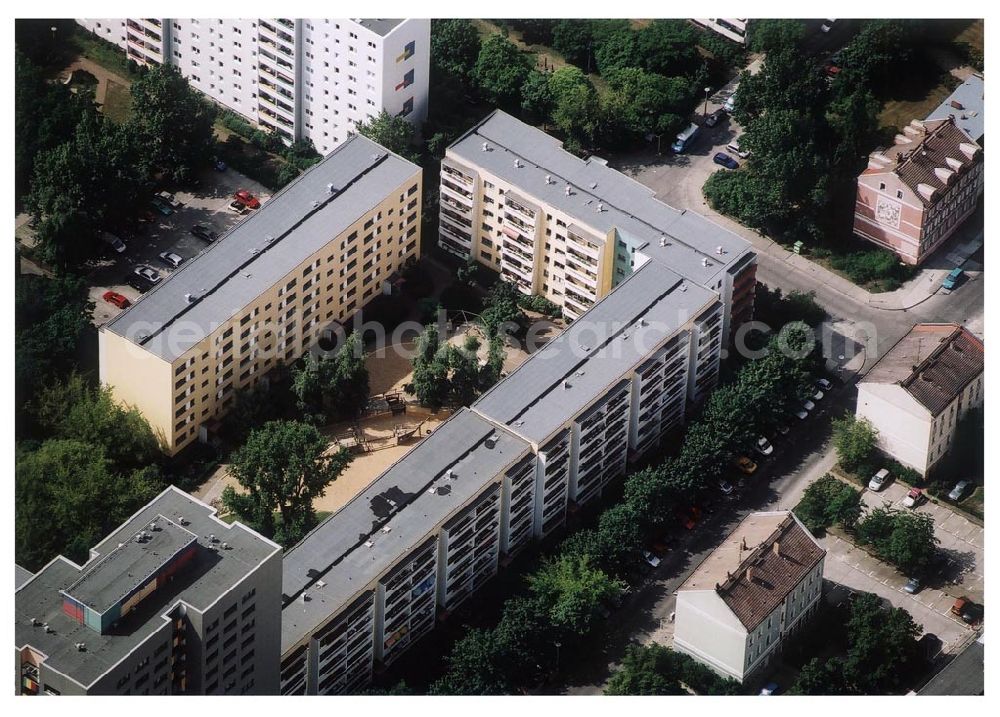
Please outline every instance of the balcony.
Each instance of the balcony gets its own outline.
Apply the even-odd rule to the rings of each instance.
[[[473,199],[473,195],[471,191],[466,190],[442,176],[441,181],[441,188],[470,203],[470,207]]]
[[[455,169],[445,164],[441,164],[441,171],[442,175],[447,175],[460,183],[471,187],[473,183],[473,179],[461,173]]]

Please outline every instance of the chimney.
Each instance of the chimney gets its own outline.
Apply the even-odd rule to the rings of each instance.
[[[750,566],[746,568],[745,575],[747,582],[753,583],[755,575],[754,566]]]
[[[951,107],[955,109],[962,110],[964,109],[964,106],[958,101],[953,99],[950,103]]]
[[[774,555],[779,557],[781,556],[780,541],[776,539],[773,543],[772,548]]]

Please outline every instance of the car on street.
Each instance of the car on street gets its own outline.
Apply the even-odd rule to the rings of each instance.
[[[121,294],[111,290],[109,290],[104,292],[102,296],[103,300],[121,309],[128,308],[131,304],[128,298]]]
[[[210,243],[215,241],[217,238],[217,234],[206,225],[196,224],[190,228],[190,233],[196,237]]]
[[[234,193],[234,201],[238,202],[250,209],[256,209],[260,207],[260,201],[251,193],[247,190],[241,189]]]
[[[868,484],[868,488],[873,491],[877,492],[883,489],[889,482],[889,469],[882,468],[872,476]]]
[[[655,568],[659,566],[661,562],[660,558],[655,555],[651,552],[647,550],[642,550],[642,555],[644,560],[653,568]]]
[[[773,446],[765,436],[760,436],[756,442],[755,449],[761,456],[770,456],[774,450]]]
[[[161,191],[156,194],[155,197],[161,200],[168,205],[171,209],[176,210],[182,206],[181,202],[177,201],[174,195],[165,191]]]
[[[152,286],[158,283],[162,278],[157,270],[145,265],[136,266],[133,272],[135,276],[146,282],[148,286]]]
[[[742,137],[732,140],[727,146],[726,149],[742,159],[746,159],[750,156],[750,152],[741,148],[740,141]]]
[[[757,464],[752,460],[745,456],[739,456],[735,462],[735,467],[741,472],[746,475],[751,475],[757,471]]]
[[[801,408],[795,411],[795,415],[799,420],[803,420],[807,419],[809,415],[808,411],[803,408]]]
[[[962,267],[956,267],[946,276],[941,285],[945,290],[953,290],[957,285],[961,279],[964,273]]]
[[[713,162],[729,169],[739,169],[739,162],[729,155],[723,152],[719,152],[714,155]]]
[[[734,111],[735,107],[738,84],[737,86],[726,100],[724,104],[723,108],[726,112],[731,113]]]
[[[163,263],[173,268],[177,268],[184,260],[184,258],[177,254],[172,252],[161,252],[158,256]]]
[[[824,398],[825,394],[821,389],[817,389],[815,393],[811,396],[811,400],[815,401],[819,401]]]
[[[926,497],[920,488],[911,488],[901,503],[904,507],[913,509],[923,503]]]
[[[922,583],[920,578],[915,577],[911,577],[904,586],[903,589],[905,592],[912,595],[918,593],[922,587]]]
[[[769,682],[762,688],[759,694],[761,696],[771,696],[777,694],[779,687],[777,683],[773,682]]]
[[[825,378],[820,378],[815,381],[815,385],[820,389],[824,391],[829,391],[833,388],[833,384],[829,380]]]
[[[960,480],[947,495],[949,499],[956,502],[960,500],[970,485],[970,481],[966,480]]]
[[[968,624],[974,624],[979,621],[981,610],[979,606],[966,596],[963,596],[956,599],[951,609],[951,613],[961,619]]]
[[[170,216],[174,212],[173,208],[158,196],[154,196],[151,201],[151,205],[161,214],[165,216]]]
[[[820,27],[820,31],[825,34],[829,33],[836,21],[836,19],[825,19]]]
[[[707,116],[704,123],[704,127],[712,128],[718,125],[726,116],[726,111],[721,108],[716,110]]]
[[[721,492],[725,495],[731,495],[734,491],[733,485],[724,479],[720,479],[718,485]]]
[[[103,232],[101,236],[102,240],[118,253],[121,254],[125,252],[127,248],[125,243],[117,236],[109,232]]]
[[[801,401],[802,408],[809,412],[815,409],[815,404],[811,399],[805,399]]]

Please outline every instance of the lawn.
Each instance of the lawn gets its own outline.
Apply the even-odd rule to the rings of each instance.
[[[127,119],[130,113],[131,107],[131,97],[129,89],[127,86],[108,79],[106,89],[104,103],[102,109],[105,115],[116,122],[121,123]]]
[[[129,63],[123,49],[96,36],[79,26],[74,26],[74,31],[69,43],[80,56],[84,57],[129,80],[134,80],[138,78],[137,66]]]

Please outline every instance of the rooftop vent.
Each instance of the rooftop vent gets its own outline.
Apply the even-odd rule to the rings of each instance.
[[[661,247],[665,247],[669,245],[668,244],[667,237],[664,235],[660,237],[659,244]]]
[[[567,184],[565,188],[565,192],[566,196],[571,196],[572,192],[572,190],[571,185]]]
[[[315,584],[319,588],[325,587],[326,583],[322,580],[317,580]]]
[[[593,182],[589,185],[591,189],[596,189],[597,187],[597,182]]]
[[[37,626],[40,624],[38,620],[34,617],[30,617],[30,624],[33,626]]]
[[[158,530],[159,528],[156,522],[154,521],[149,524],[149,530],[154,532]]]
[[[445,478],[446,478],[453,481],[457,480],[457,475],[453,470],[449,469],[445,472]]]
[[[496,445],[497,441],[495,435],[491,435],[485,439],[485,445],[487,449],[493,449]]]
[[[258,249],[254,247],[249,250],[249,252],[251,255],[255,255],[259,253],[259,249]]]
[[[686,292],[686,284],[682,283],[681,283],[679,287],[679,291],[684,292]]]
[[[217,538],[216,538],[215,534],[210,534],[209,536],[209,540],[212,544],[213,543],[217,542]]]
[[[602,212],[604,211],[604,207],[603,203],[598,203],[596,209],[598,212]]]
[[[78,642],[74,644],[76,645],[75,646],[78,651],[82,652],[86,651],[86,644],[83,642]]]
[[[224,550],[230,550],[231,546],[226,542],[222,542],[220,547]]]
[[[551,175],[546,175],[545,180],[546,184],[552,184],[553,182]]]
[[[187,525],[189,521],[183,516],[179,516],[178,521],[180,525],[185,526]]]
[[[315,200],[314,199],[311,203],[312,207],[315,209],[319,207],[320,205],[319,201]]]
[[[303,592],[301,596],[301,602],[304,603],[308,602],[311,598],[309,596],[307,592]]]
[[[373,548],[374,547],[374,543],[373,541],[369,539],[364,543],[365,547],[369,548]]]
[[[724,249],[721,245],[716,247],[716,254],[719,255],[724,255],[725,251]]]
[[[272,235],[266,235],[264,241],[265,244],[269,244],[274,241],[274,236]]]
[[[437,487],[432,485],[428,491],[428,493],[432,494],[436,494],[437,492]]]
[[[562,387],[564,390],[568,390],[571,386],[568,381],[564,379],[562,382]]]
[[[523,166],[522,165],[521,161],[517,158],[514,159],[514,164],[515,168],[520,168]]]
[[[391,532],[391,527],[388,525],[386,525],[382,527],[382,532],[387,534]]]
[[[484,141],[482,144],[482,151],[486,152],[491,151],[491,147],[490,147],[489,143]]]
[[[327,185],[327,189],[328,193],[332,194],[336,192],[334,183],[328,183]]]
[[[964,109],[964,105],[962,103],[957,100],[952,99],[950,103],[951,107],[955,109],[962,110]]]
[[[707,267],[711,266],[711,262],[707,257],[702,259],[702,266]]]
[[[47,633],[52,633],[54,630],[50,627],[48,623],[44,623],[42,626],[46,634]]]
[[[184,296],[185,302],[189,304],[193,302],[195,298],[193,294],[189,293],[185,293]]]

